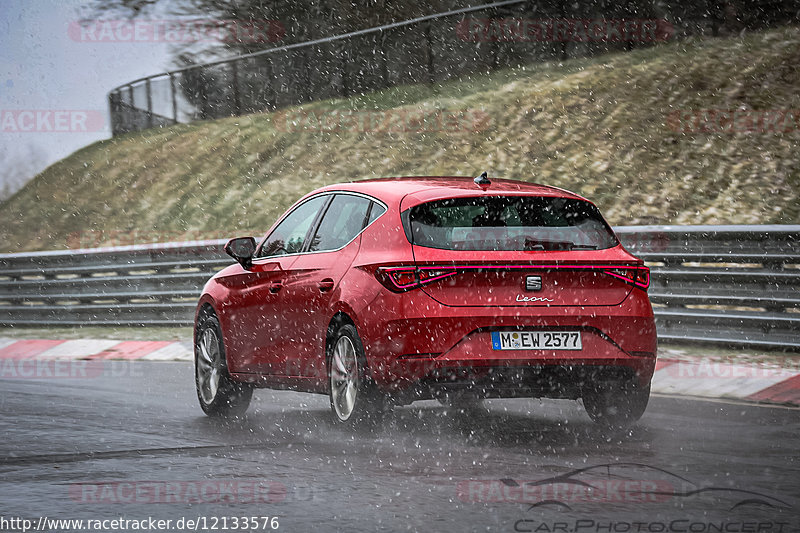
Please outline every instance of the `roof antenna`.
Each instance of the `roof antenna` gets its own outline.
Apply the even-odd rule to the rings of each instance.
[[[488,177],[487,171],[483,171],[479,176],[474,179],[474,183],[478,186],[484,191],[488,189],[491,184],[491,182]]]

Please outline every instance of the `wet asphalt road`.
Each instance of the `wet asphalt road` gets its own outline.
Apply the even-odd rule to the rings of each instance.
[[[196,402],[190,363],[98,363],[78,378],[0,378],[0,512],[2,518],[51,519],[163,519],[163,530],[294,531],[548,531],[609,533],[634,531],[717,532],[799,531],[800,523],[800,410],[654,396],[643,419],[627,433],[606,434],[594,428],[577,401],[493,400],[479,410],[463,414],[427,401],[394,410],[379,429],[353,432],[331,423],[327,397],[280,391],[258,390],[246,419],[228,424],[205,417]],[[13,530],[14,524],[0,521],[0,530]],[[74,525],[49,530],[79,530]],[[105,523],[104,531],[121,524]]]

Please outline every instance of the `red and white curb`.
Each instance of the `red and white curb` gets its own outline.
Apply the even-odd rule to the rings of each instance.
[[[701,359],[695,360],[659,359],[652,382],[651,391],[662,394],[711,398],[722,398],[791,405],[800,405],[800,369],[758,364],[734,364]],[[23,340],[0,338],[0,379],[4,375],[2,361],[81,361],[90,360],[130,361],[135,360],[158,361],[193,361],[193,350],[190,342],[98,340],[94,339],[62,340]]]
[[[800,371],[773,365],[743,364],[733,364],[708,360],[689,361],[683,360],[659,359],[651,386],[651,392],[673,395],[712,398],[721,398],[793,405],[800,405]]]
[[[183,342],[153,341],[129,341],[86,339],[70,340],[30,340],[0,339],[0,360],[140,360],[163,361],[193,361],[193,352],[191,343]]]

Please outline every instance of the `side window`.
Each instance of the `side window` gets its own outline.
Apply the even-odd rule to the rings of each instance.
[[[358,196],[343,194],[338,194],[334,198],[327,210],[315,234],[309,251],[326,251],[339,249],[347,244],[357,236],[365,226],[369,207],[372,202],[368,199]]]
[[[386,208],[376,202],[372,202],[372,207],[369,215],[369,219],[366,225],[368,226],[378,218],[384,213],[386,212]]]
[[[322,195],[310,199],[297,207],[278,225],[263,244],[257,257],[269,257],[297,253],[302,250],[306,236],[319,211],[328,199],[330,195]]]

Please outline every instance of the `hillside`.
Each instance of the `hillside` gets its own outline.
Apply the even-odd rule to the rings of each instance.
[[[436,86],[405,86],[351,99],[313,103],[294,109],[137,133],[95,143],[51,166],[0,207],[0,250],[5,251],[47,249],[262,234],[282,211],[301,194],[323,184],[366,177],[413,175],[476,175],[486,168],[493,177],[512,177],[571,189],[595,201],[612,224],[799,223],[800,219],[800,28],[788,28],[734,39],[694,39],[631,52],[565,62],[531,65]],[[738,111],[732,132],[728,123],[691,123],[703,110]],[[412,119],[421,113],[432,121],[421,133]],[[746,120],[767,118],[755,131],[747,131]]]

